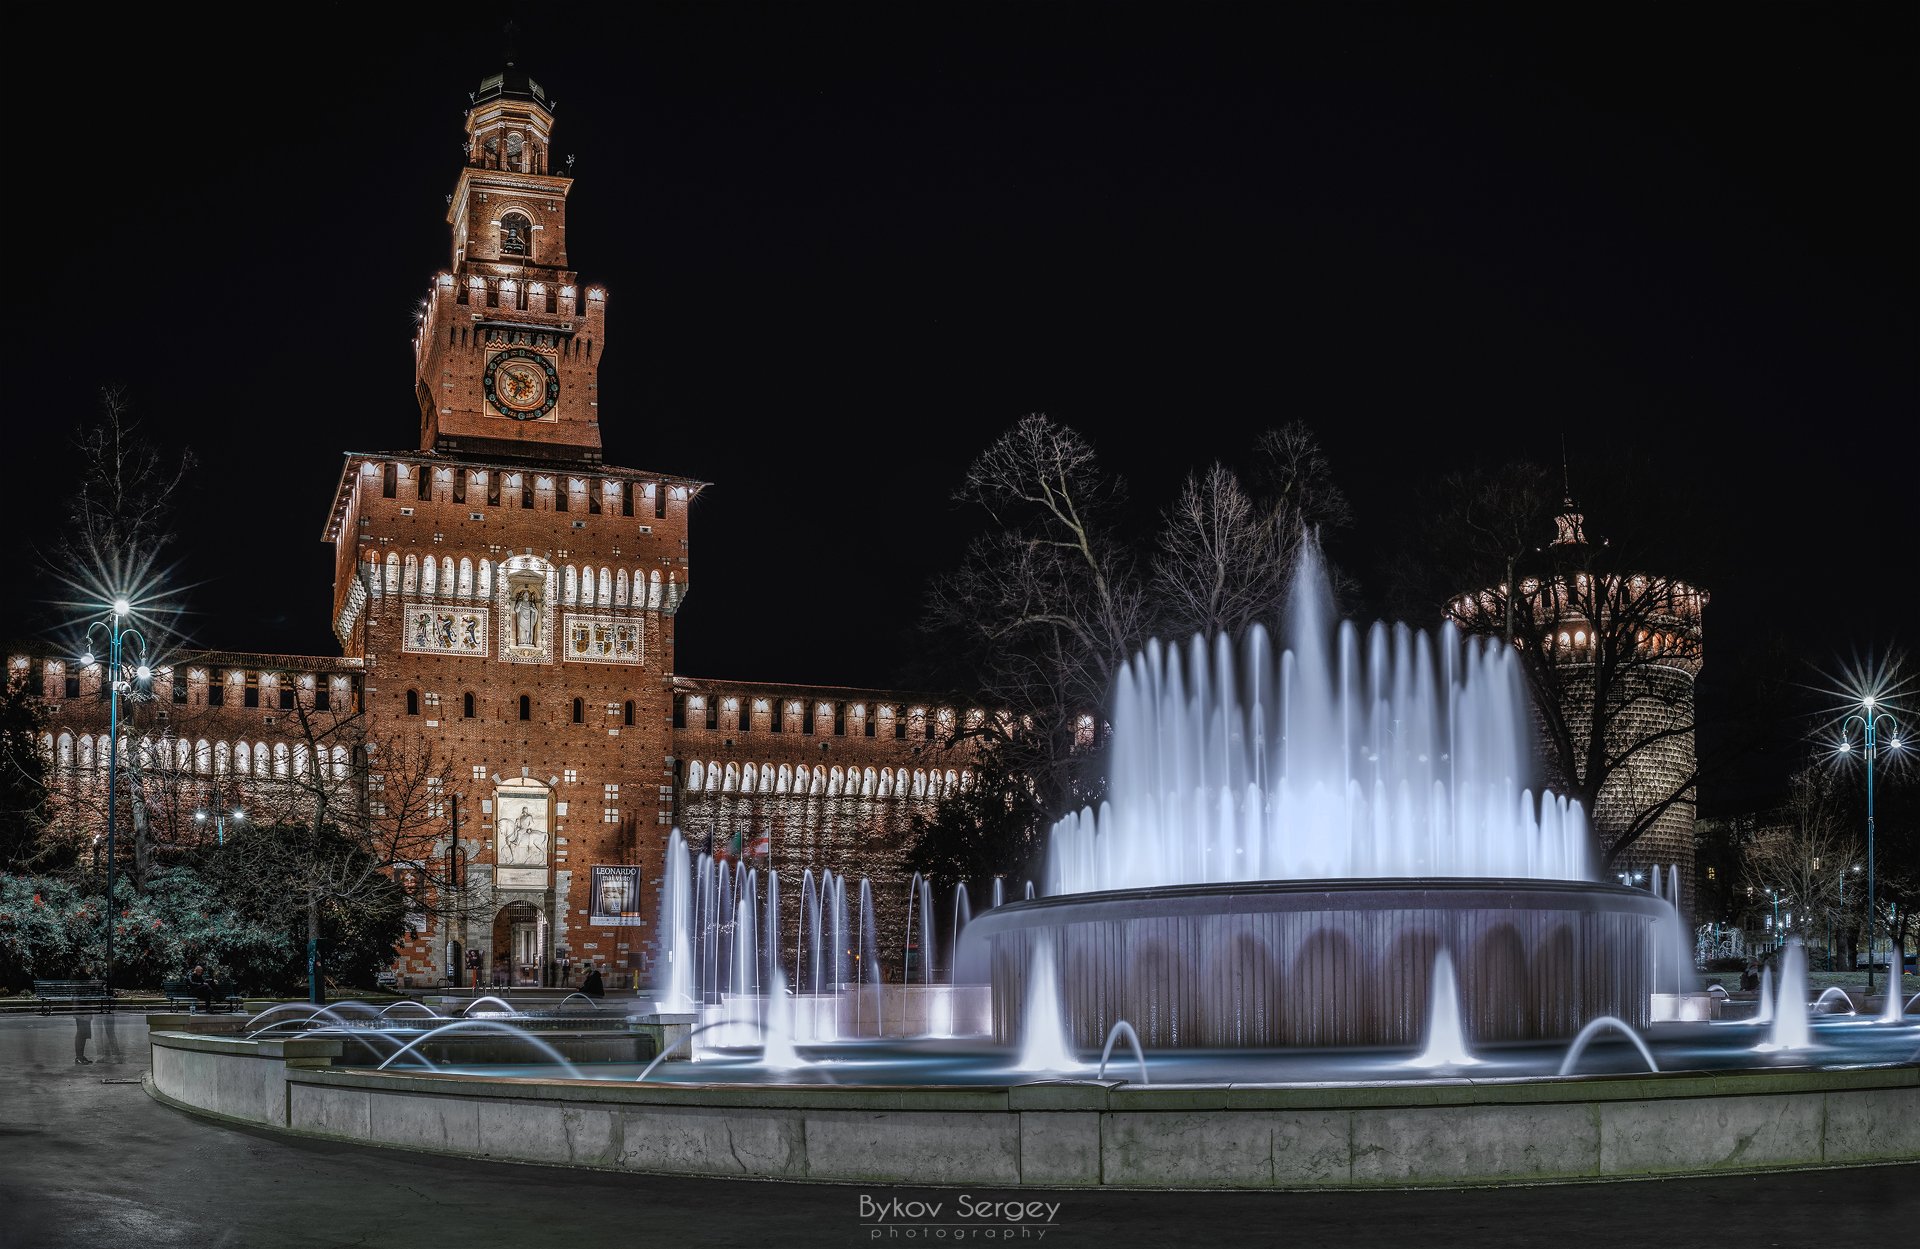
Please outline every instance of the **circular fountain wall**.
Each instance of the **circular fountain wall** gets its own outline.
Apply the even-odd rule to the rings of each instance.
[[[1067,1040],[1079,1048],[1098,1050],[1117,1020],[1130,1023],[1147,1049],[1290,1046],[1399,1046],[1420,1044],[1427,1028],[1434,963],[1440,950],[1450,952],[1466,1035],[1480,1042],[1569,1037],[1593,1018],[1610,1014],[1640,1027],[1648,1023],[1650,946],[1665,904],[1646,891],[1586,882],[1385,878],[1199,885],[1072,895],[1010,904],[978,916],[967,932],[988,965],[995,1039],[1013,1045],[1024,1035],[1036,973],[1051,958]]]

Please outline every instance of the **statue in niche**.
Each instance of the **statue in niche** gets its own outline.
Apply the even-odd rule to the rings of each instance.
[[[512,601],[512,611],[514,646],[531,648],[539,646],[540,597],[533,589],[523,587],[514,593]]]

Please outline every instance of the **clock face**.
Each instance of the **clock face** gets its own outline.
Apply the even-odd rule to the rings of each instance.
[[[488,400],[495,410],[508,417],[520,420],[538,419],[550,415],[557,403],[560,386],[554,366],[546,357],[525,348],[511,348],[495,354],[488,362],[483,380],[483,387]]]

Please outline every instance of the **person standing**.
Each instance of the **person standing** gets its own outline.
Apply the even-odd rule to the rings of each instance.
[[[598,999],[604,996],[604,985],[597,963],[592,963],[582,984],[580,992],[592,998]]]

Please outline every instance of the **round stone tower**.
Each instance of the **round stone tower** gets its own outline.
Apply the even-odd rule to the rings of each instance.
[[[1696,752],[1694,726],[1694,683],[1703,660],[1701,619],[1707,592],[1676,578],[1633,566],[1603,542],[1588,542],[1583,515],[1570,497],[1562,504],[1551,543],[1514,560],[1512,583],[1457,597],[1446,614],[1463,631],[1508,638],[1521,653],[1540,739],[1544,782],[1558,793],[1580,798],[1589,808],[1601,878],[1648,885],[1652,869],[1679,866],[1684,909],[1693,897]]]

